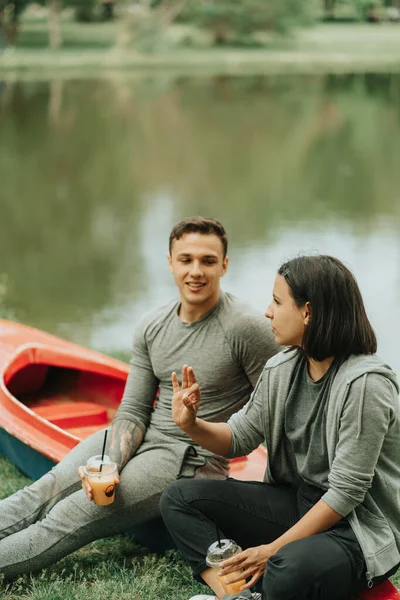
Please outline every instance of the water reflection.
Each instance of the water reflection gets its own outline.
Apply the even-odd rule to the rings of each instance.
[[[267,302],[276,265],[299,250],[329,252],[346,261],[357,273],[380,343],[380,352],[400,372],[400,361],[394,341],[400,333],[398,313],[400,264],[399,207],[400,195],[400,76],[367,74],[339,76],[292,76],[180,79],[153,77],[131,80],[123,77],[93,81],[14,82],[0,85],[0,271],[9,275],[8,303],[20,320],[99,348],[121,349],[129,346],[131,329],[144,311],[167,300],[176,293],[166,266],[167,239],[172,223],[190,214],[208,214],[223,220],[231,239],[231,265],[224,286],[263,309]]]

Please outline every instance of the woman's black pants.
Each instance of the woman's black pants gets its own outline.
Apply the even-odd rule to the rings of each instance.
[[[192,568],[195,578],[201,581],[200,575],[207,567],[205,559],[208,546],[217,540],[216,523],[221,537],[234,539],[243,549],[273,542],[299,520],[315,503],[314,490],[306,485],[296,488],[289,486],[278,486],[256,482],[245,482],[229,479],[221,481],[209,480],[180,479],[170,486],[161,497],[161,512],[168,529],[180,551]],[[336,526],[325,532],[287,544],[268,560],[262,583],[263,598],[270,600],[349,600],[353,594],[367,586],[365,575],[366,567],[361,549],[346,519],[342,519]]]

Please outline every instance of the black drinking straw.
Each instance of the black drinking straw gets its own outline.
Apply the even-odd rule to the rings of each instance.
[[[100,471],[101,472],[102,470],[103,462],[105,451],[107,436],[108,431],[106,428],[105,433],[103,445],[101,458]]]
[[[215,519],[214,524],[215,522],[216,531],[218,542],[218,547],[220,548],[222,547],[221,542],[219,530]]]

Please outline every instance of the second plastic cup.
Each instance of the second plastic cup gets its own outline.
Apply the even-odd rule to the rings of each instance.
[[[112,462],[107,455],[103,455],[103,459],[103,461],[101,455],[89,458],[85,467],[84,466],[84,471],[93,492],[93,499],[96,505],[101,506],[109,505],[114,501],[115,493],[115,487],[114,480],[117,473],[117,467],[116,463]]]
[[[232,540],[227,539],[223,539],[219,542],[213,543],[208,549],[206,558],[206,562],[208,566],[214,569],[218,572],[221,570],[221,563],[225,560],[243,551],[238,544]],[[244,579],[228,585],[225,581],[241,574],[238,570],[234,572],[223,576],[217,576],[226,594],[232,594],[239,593],[242,586],[246,584],[246,580]]]

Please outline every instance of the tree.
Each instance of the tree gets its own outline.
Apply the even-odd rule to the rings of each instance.
[[[340,5],[346,9],[346,20],[350,19],[355,20],[367,20],[371,22],[376,22],[380,20],[382,12],[382,7],[390,8],[391,7],[400,7],[400,0],[321,0],[323,14],[325,19],[329,20],[333,20],[342,12],[340,9]]]
[[[296,26],[301,26],[311,22],[313,14],[313,0],[267,0],[188,0],[182,13],[180,19],[207,29],[213,33],[214,44],[239,43],[247,43],[253,34],[260,31],[271,31],[281,33],[285,33]]]
[[[57,49],[61,47],[62,43],[62,37],[60,23],[60,0],[48,0],[47,3],[48,15],[49,37],[49,44],[51,49]]]
[[[17,38],[19,26],[19,17],[29,0],[0,0],[0,47],[14,46]]]
[[[120,13],[121,17],[119,30],[117,35],[116,46],[122,49],[129,47],[135,48],[137,52],[152,52],[161,48],[165,40],[165,32],[172,23],[182,11],[186,3],[186,0],[160,0],[152,3],[151,0],[136,0],[133,4],[130,2],[122,2],[120,9]]]

